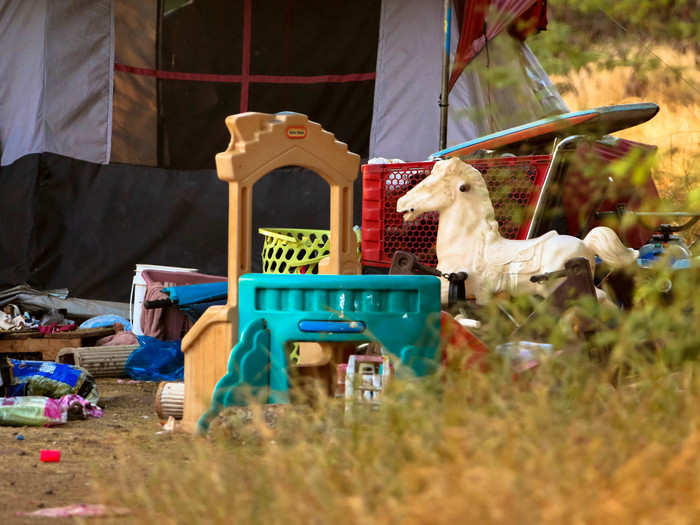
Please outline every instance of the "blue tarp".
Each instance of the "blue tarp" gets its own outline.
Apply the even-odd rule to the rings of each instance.
[[[147,336],[138,336],[140,347],[132,352],[127,361],[125,367],[127,374],[133,379],[147,381],[184,381],[184,355],[181,350],[181,341],[163,341]]]

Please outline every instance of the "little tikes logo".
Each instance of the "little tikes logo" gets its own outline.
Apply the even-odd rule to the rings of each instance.
[[[307,135],[307,128],[304,126],[292,126],[287,128],[286,133],[288,138],[293,139],[304,139]]]

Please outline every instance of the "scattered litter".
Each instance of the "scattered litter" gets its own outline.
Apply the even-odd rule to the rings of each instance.
[[[24,317],[21,313],[16,305],[11,304],[2,309],[5,311],[0,311],[0,331],[16,331],[26,328],[27,323]]]
[[[0,397],[0,425],[19,426],[50,426],[63,424],[70,420],[79,419],[85,419],[89,417],[98,418],[102,416],[102,410],[78,395],[72,394],[64,396],[59,399],[53,399],[42,396]]]
[[[100,504],[75,504],[62,507],[45,508],[30,512],[17,512],[16,516],[35,517],[61,518],[78,517],[94,517],[117,516],[122,516],[130,513],[129,509],[118,507],[113,507]]]
[[[9,397],[26,396],[44,396],[57,399],[70,394],[77,394],[89,401],[95,403],[99,400],[96,384],[91,374],[84,369],[66,364],[43,361],[27,361],[11,359],[6,359],[5,365],[6,370],[3,375],[3,382],[6,388],[5,394]]]
[[[156,435],[164,434],[174,432],[175,428],[176,422],[175,418],[172,416],[170,416],[167,421],[163,424],[162,429],[161,431],[156,432]]]
[[[45,462],[60,462],[61,454],[60,450],[48,449],[41,449],[40,452],[40,461]]]
[[[554,345],[527,341],[519,341],[517,342],[511,342],[502,344],[496,347],[496,352],[510,361],[514,371],[518,373],[522,373],[526,370],[537,367],[543,359],[555,354]]]
[[[121,379],[117,379],[117,383],[120,384],[137,384],[142,383],[145,381],[131,379],[127,380]]]
[[[25,439],[23,435],[21,434],[17,434],[16,439],[16,440],[20,440],[20,441]]]
[[[469,329],[477,329],[481,328],[482,324],[480,321],[473,319],[467,318],[459,315],[455,317],[456,321],[462,326]]]

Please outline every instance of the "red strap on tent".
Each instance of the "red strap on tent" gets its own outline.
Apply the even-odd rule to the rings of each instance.
[[[136,67],[118,63],[114,63],[114,71],[124,72],[137,75],[153,77],[160,79],[200,81],[213,82],[241,83],[242,75],[203,74],[168,71]]]
[[[376,73],[357,73],[334,75],[296,76],[270,75],[249,75],[248,80],[252,83],[299,84],[338,83],[356,82],[372,80],[376,79]],[[208,74],[177,72],[135,67],[118,63],[114,64],[115,71],[124,72],[137,75],[153,77],[161,79],[232,83],[240,83],[243,79],[242,75]]]
[[[479,52],[484,48],[486,41],[492,39],[539,0],[473,0],[466,3],[462,10],[463,16],[461,23],[461,31],[449,84],[448,91],[449,93],[464,69]]]

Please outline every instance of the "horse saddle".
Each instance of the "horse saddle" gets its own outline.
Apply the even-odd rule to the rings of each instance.
[[[532,266],[536,269],[540,268],[540,262],[542,249],[537,249],[545,242],[558,235],[557,231],[551,231],[534,239],[520,240],[514,240],[501,238],[497,242],[487,245],[485,252],[485,257],[486,263],[490,265],[501,266],[514,263],[523,263],[521,270],[525,272]],[[526,264],[529,262],[533,264]]]

